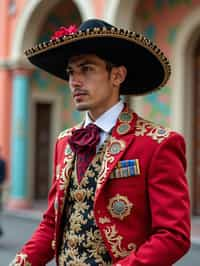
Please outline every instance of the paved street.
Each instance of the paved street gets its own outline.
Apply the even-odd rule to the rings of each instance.
[[[4,233],[3,237],[0,238],[0,266],[8,266],[10,261],[13,259],[17,251],[22,245],[30,236],[36,227],[39,221],[39,219],[17,217],[10,215],[4,215],[2,219],[2,223],[3,227],[5,233]],[[55,266],[55,262],[52,262],[47,265],[50,266]]]
[[[3,227],[5,232],[4,236],[0,238],[0,266],[8,266],[9,263],[12,259],[19,248],[29,237],[38,223],[39,222],[38,218],[34,218],[30,217],[29,218],[17,217],[10,214],[4,214],[2,220]],[[193,245],[191,251],[185,256],[183,260],[176,264],[176,266],[199,266],[200,264],[199,260],[200,260],[199,251],[200,253],[200,245]],[[55,266],[55,262],[52,262],[47,265],[50,266]]]

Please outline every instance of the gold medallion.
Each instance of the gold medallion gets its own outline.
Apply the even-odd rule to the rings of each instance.
[[[131,122],[133,118],[133,114],[128,112],[122,112],[119,117],[119,121],[124,122]]]
[[[121,149],[122,151],[122,147],[121,144],[118,142],[113,142],[110,147],[110,152],[112,155],[116,155],[116,154],[120,153]]]
[[[117,133],[121,135],[126,134],[130,129],[131,128],[130,124],[126,123],[121,123],[117,128]]]
[[[133,206],[133,205],[128,199],[126,196],[124,196],[117,194],[117,195],[109,200],[109,204],[108,207],[107,207],[112,217],[117,218],[121,220],[122,220],[127,216],[129,215]]]

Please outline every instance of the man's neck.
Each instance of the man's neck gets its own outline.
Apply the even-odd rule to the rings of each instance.
[[[85,124],[84,126],[86,126],[90,123],[94,123],[102,129],[107,132],[111,131],[110,130],[110,128],[112,128],[116,122],[117,119],[119,115],[123,109],[124,108],[124,104],[123,101],[119,101],[119,102],[115,104],[115,105],[110,108],[100,116],[94,121],[91,118],[89,112],[86,113]]]

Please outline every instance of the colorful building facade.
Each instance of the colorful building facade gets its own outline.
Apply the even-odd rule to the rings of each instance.
[[[102,18],[120,27],[125,27],[133,31],[140,31],[159,45],[166,53],[172,63],[172,77],[162,90],[145,96],[135,97],[128,97],[129,104],[141,115],[147,119],[155,121],[180,132],[185,136],[187,147],[188,168],[187,173],[190,187],[193,215],[200,215],[200,139],[199,135],[200,113],[200,79],[198,74],[200,69],[200,0],[132,0],[128,1],[116,0],[57,0],[53,1],[43,0],[5,0],[0,2],[0,33],[3,37],[0,46],[0,142],[9,165],[8,184],[9,182],[8,196],[9,207],[16,208],[31,208],[33,201],[46,199],[51,180],[53,146],[57,135],[62,130],[82,120],[82,115],[74,109],[67,84],[30,65],[24,55],[23,51],[41,41],[48,40],[53,32],[62,25],[79,24],[84,20],[90,18]]]

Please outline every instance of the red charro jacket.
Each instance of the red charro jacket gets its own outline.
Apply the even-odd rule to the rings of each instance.
[[[126,108],[120,115],[107,146],[98,181],[94,205],[94,217],[106,246],[113,260],[113,265],[118,266],[170,266],[185,254],[190,246],[190,215],[188,189],[185,173],[186,164],[185,155],[185,145],[182,136],[166,128],[156,125],[141,118]],[[53,181],[48,200],[48,208],[44,215],[43,219],[30,240],[24,246],[11,264],[17,266],[43,266],[55,256],[58,260],[58,253],[62,237],[62,214],[68,186],[74,154],[69,148],[68,139],[73,129],[69,129],[59,135],[55,148]],[[135,173],[131,173],[119,168],[119,161],[136,161]],[[120,201],[123,207],[121,214],[117,211],[115,203]]]

